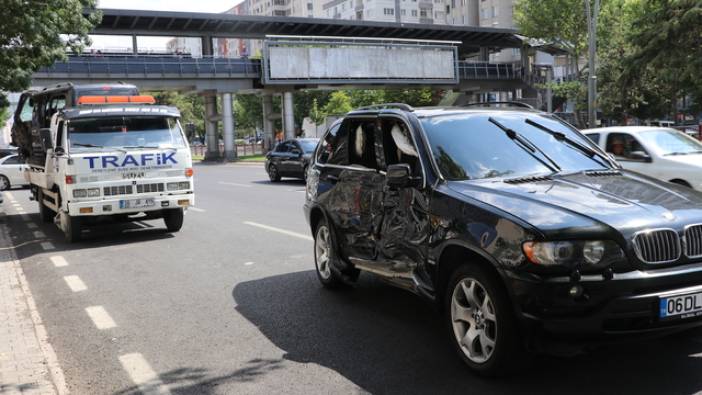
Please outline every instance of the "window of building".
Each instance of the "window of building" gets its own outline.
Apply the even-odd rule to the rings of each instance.
[[[417,10],[415,9],[416,10],[411,10],[411,16],[416,17],[417,17]]]
[[[422,17],[426,18],[427,16],[427,10],[423,8],[420,8],[420,12],[419,13],[420,17]]]
[[[309,11],[313,10],[313,4],[311,3],[307,3],[307,10]]]
[[[392,8],[384,8],[384,15],[394,15],[394,9]]]
[[[497,17],[498,15],[498,7],[494,6],[492,6],[492,12],[491,14],[493,18]]]
[[[406,11],[405,9],[401,9],[401,16],[406,16]]]
[[[346,4],[344,3],[342,3],[342,10],[346,10],[345,9]]]

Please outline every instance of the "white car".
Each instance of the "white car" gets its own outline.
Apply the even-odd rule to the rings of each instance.
[[[702,143],[682,132],[670,128],[635,126],[623,126],[581,130],[587,136],[620,163],[624,169],[635,171],[658,179],[702,190]]]
[[[10,155],[0,159],[0,191],[9,189],[13,187],[26,185],[27,181],[25,180],[23,172],[25,168],[25,164],[21,162],[18,155]]]

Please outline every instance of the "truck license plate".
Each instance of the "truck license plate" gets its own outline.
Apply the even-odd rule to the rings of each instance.
[[[659,302],[660,318],[663,319],[682,318],[682,319],[702,316],[702,293],[698,293],[694,294],[690,294],[660,298]]]
[[[120,209],[142,208],[151,207],[155,205],[154,198],[148,198],[146,199],[120,200]]]

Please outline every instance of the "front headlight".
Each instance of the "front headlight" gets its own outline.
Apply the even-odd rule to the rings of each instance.
[[[577,269],[597,269],[604,268],[621,259],[624,257],[623,251],[615,242],[608,240],[595,240],[591,241],[548,241],[544,242],[530,241],[523,244],[523,251],[528,261],[537,265],[548,267],[554,267],[558,266],[568,268]]]

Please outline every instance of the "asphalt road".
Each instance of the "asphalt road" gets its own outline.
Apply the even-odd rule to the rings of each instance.
[[[29,192],[15,189],[10,193],[20,206],[4,203],[10,233],[32,293],[72,394],[125,394],[139,392],[186,394],[224,394],[433,393],[503,394],[508,393],[647,393],[688,394],[702,391],[702,330],[654,341],[612,346],[571,358],[534,356],[518,375],[508,379],[488,380],[476,377],[466,370],[446,342],[438,314],[425,301],[364,275],[356,288],[333,292],[321,289],[314,274],[310,233],[303,216],[304,184],[293,180],[271,185],[261,167],[237,165],[200,165],[196,167],[196,210],[188,211],[182,232],[170,235],[159,220],[128,225],[95,227],[76,245],[64,244],[61,233],[52,225],[39,223],[36,203],[29,201]]]

